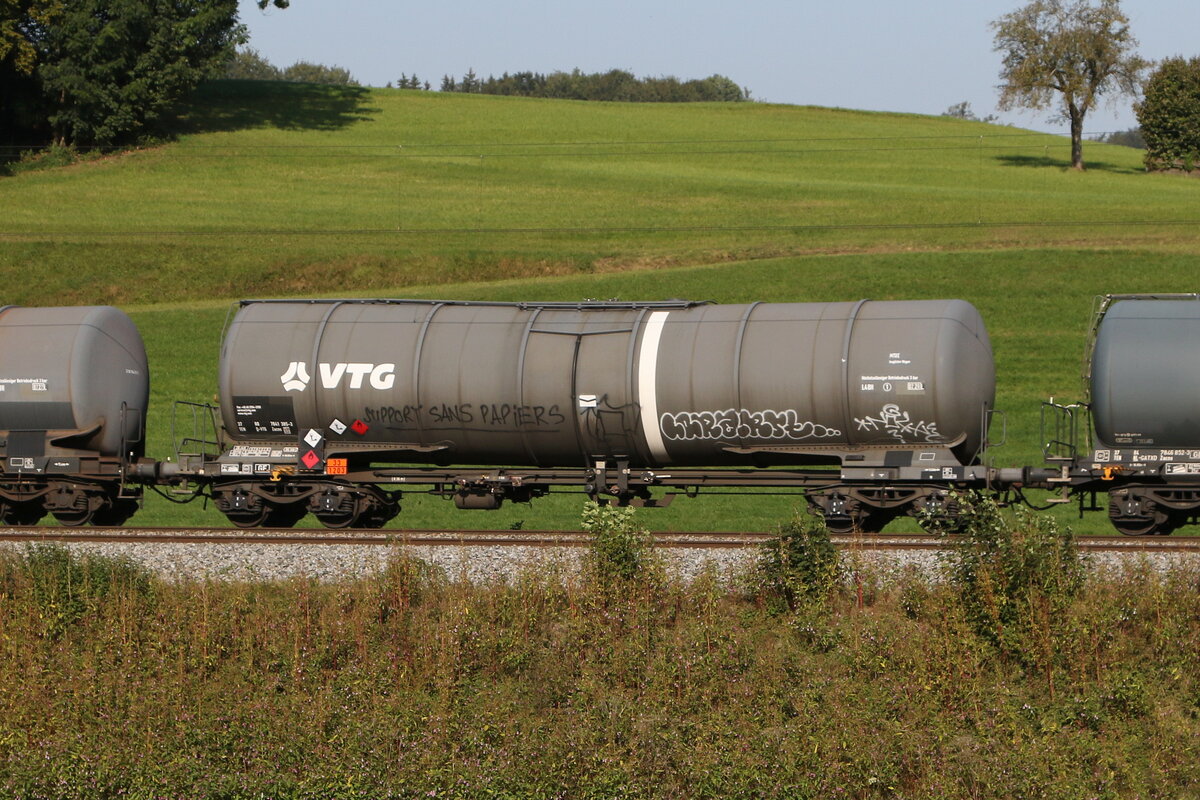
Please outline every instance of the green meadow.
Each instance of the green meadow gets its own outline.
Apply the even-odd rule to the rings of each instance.
[[[146,337],[152,365],[151,453],[171,454],[172,400],[213,401],[221,329],[234,299],[269,296],[377,296],[496,300],[656,299],[682,297],[728,302],[961,297],[977,305],[987,321],[997,361],[998,407],[1007,413],[1007,442],[990,456],[1000,466],[1040,463],[1039,404],[1046,398],[1078,399],[1084,338],[1095,296],[1106,293],[1196,291],[1200,183],[1186,177],[1144,174],[1138,150],[1087,143],[1085,173],[1069,171],[1066,138],[954,119],[761,104],[631,105],[247,82],[209,85],[182,116],[178,138],[169,144],[0,178],[0,272],[7,278],[5,303],[30,305],[112,303],[130,311]],[[457,512],[442,500],[411,497],[393,527],[576,527],[581,499],[572,496],[488,513]],[[658,529],[768,528],[791,514],[795,498],[698,498],[643,516]],[[220,524],[218,513],[149,499],[141,523]],[[1104,515],[1092,515],[1079,530],[1107,531]]]

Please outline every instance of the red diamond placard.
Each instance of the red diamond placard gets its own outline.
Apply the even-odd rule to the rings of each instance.
[[[321,459],[313,450],[309,450],[301,457],[301,461],[307,469],[313,469],[316,465],[320,463]]]
[[[369,429],[368,425],[360,419],[356,419],[350,427],[353,432],[361,436],[365,434]]]

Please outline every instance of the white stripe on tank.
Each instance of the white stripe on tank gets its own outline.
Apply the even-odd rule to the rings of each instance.
[[[665,323],[670,311],[657,311],[651,313],[645,325],[639,357],[638,372],[638,400],[641,412],[641,420],[645,439],[652,459],[659,465],[667,463],[668,458],[660,427],[656,390],[657,369],[660,340]]]

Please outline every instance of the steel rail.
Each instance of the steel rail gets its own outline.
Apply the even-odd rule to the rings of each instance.
[[[591,535],[580,531],[542,530],[535,531],[491,530],[345,530],[264,528],[251,530],[194,527],[186,528],[73,528],[46,526],[0,528],[0,543],[208,544],[406,546],[493,546],[582,547],[590,543]],[[1158,537],[1082,536],[1075,539],[1076,547],[1084,551],[1133,553],[1200,552],[1200,537]],[[927,550],[949,550],[964,540],[956,538],[919,534],[837,534],[829,537],[838,548],[878,551]],[[651,534],[652,544],[660,548],[711,549],[745,548],[760,545],[776,537],[776,533],[754,532],[657,532]]]
[[[591,535],[578,531],[518,531],[408,530],[326,530],[264,529],[246,530],[205,528],[163,529],[88,528],[43,527],[39,528],[0,528],[0,542],[53,543],[164,544],[344,545],[369,546],[500,546],[583,547],[590,543]],[[772,534],[746,533],[735,534],[687,533],[652,534],[653,544],[658,547],[677,548],[737,548],[751,546],[767,540]]]

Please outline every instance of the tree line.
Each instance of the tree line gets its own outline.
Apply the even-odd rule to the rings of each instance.
[[[203,80],[219,77],[358,85],[347,70],[303,61],[281,70],[253,51],[236,49],[248,40],[235,0],[3,0],[0,4],[0,145],[54,144],[84,147],[134,143],[159,136],[175,105]],[[1029,4],[994,21],[994,47],[1002,56],[1000,108],[1050,109],[1070,125],[1073,166],[1082,169],[1083,118],[1105,97],[1145,93],[1135,108],[1146,145],[1148,170],[1200,170],[1200,59],[1166,59],[1144,80],[1153,65],[1137,55],[1130,24],[1118,0],[1033,0]],[[471,69],[461,78],[443,76],[441,91],[564,99],[640,102],[748,101],[751,92],[723,75],[685,81],[672,76],[639,78],[625,70],[589,73],[576,70],[545,73],[525,71],[482,78]],[[401,75],[400,88],[432,89],[415,75]],[[948,115],[978,120],[965,103],[949,108]],[[286,8],[289,0],[256,0],[257,6]]]
[[[347,69],[337,66],[330,66],[301,60],[286,68],[277,67],[255,50],[251,48],[240,48],[231,57],[225,67],[222,78],[236,80],[265,80],[312,83],[351,86],[360,86]]]
[[[682,80],[673,76],[639,78],[626,70],[614,69],[606,72],[586,73],[577,68],[570,72],[560,71],[545,73],[526,71],[481,78],[471,69],[460,79],[443,75],[440,91],[451,92],[579,100],[637,102],[740,102],[751,100],[751,91],[725,76],[716,74],[700,79]],[[411,85],[417,78],[404,76],[410,82],[406,87],[401,80],[402,88],[418,88]]]

